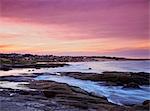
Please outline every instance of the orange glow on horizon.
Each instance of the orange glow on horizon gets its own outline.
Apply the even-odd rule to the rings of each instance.
[[[98,38],[83,39],[79,39],[83,34],[81,33],[83,32],[77,32],[68,27],[62,25],[60,28],[58,24],[53,24],[49,25],[33,23],[24,22],[18,19],[11,19],[1,18],[0,25],[1,23],[0,30],[0,45],[0,52],[3,53],[15,52],[28,53],[36,53],[40,52],[41,53],[50,53],[48,54],[54,53],[56,54],[68,52],[73,53],[79,52],[100,53],[105,54],[117,51],[124,49],[131,49],[135,50],[140,49],[149,49],[150,47],[149,41],[145,40],[126,40],[119,38],[112,37],[108,38],[104,37]],[[79,36],[78,39],[74,39],[66,38],[69,36],[73,36]]]

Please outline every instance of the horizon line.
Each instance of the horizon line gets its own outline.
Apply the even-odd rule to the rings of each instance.
[[[104,55],[64,55],[50,54],[42,54],[28,53],[18,53],[14,52],[6,53],[1,53],[0,51],[0,55],[3,54],[16,54],[20,55],[18,54],[23,55],[28,54],[32,55],[45,56],[49,55],[56,56],[64,56],[68,57],[66,56],[73,57],[109,57],[114,58],[112,57],[124,59],[129,59],[142,60],[150,60],[150,58],[134,57],[129,57],[125,56],[127,57],[123,56],[118,56]]]

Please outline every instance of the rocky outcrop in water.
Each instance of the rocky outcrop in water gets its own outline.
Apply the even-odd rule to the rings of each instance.
[[[102,81],[106,82],[107,85],[121,85],[126,87],[127,88],[139,88],[139,85],[149,85],[149,76],[150,74],[148,73],[140,72],[140,73],[124,72],[104,72],[101,74],[93,73],[89,73],[73,72],[64,72],[60,74],[63,76],[68,76],[78,79],[86,80],[97,81]]]
[[[0,70],[4,71],[8,71],[13,69],[12,68],[8,66],[1,66],[0,64]]]
[[[44,64],[11,64],[3,65],[5,64],[0,64],[0,70],[7,71],[12,70],[14,68],[33,68],[37,69],[44,68],[49,68],[62,67],[67,65],[69,64],[63,63],[46,63]]]
[[[137,83],[131,82],[129,83],[124,85],[123,88],[125,89],[126,88],[130,88],[139,89],[140,87]]]

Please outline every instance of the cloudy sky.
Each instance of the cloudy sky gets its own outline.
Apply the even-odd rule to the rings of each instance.
[[[48,54],[65,55],[100,55],[113,56],[136,57],[140,57],[144,58],[149,56],[148,51],[150,47],[148,33],[149,29],[148,28],[149,24],[148,17],[148,10],[149,0],[0,0],[0,53],[9,53],[13,52],[20,53]]]

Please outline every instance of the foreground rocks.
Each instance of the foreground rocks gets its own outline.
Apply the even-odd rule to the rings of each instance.
[[[107,105],[107,107],[112,108],[114,106],[116,106],[109,102],[108,103],[107,98],[100,96],[91,96],[90,94],[83,90],[77,87],[72,87],[66,84],[58,83],[51,81],[32,81],[28,87],[33,89],[37,89],[41,91],[42,91],[43,95],[48,98],[52,98],[56,100],[58,103],[69,106],[72,106],[83,109],[98,109],[103,103],[103,105]],[[104,109],[108,109],[106,108],[104,107]]]
[[[108,102],[107,98],[103,96],[94,94],[93,92],[89,93],[85,91],[78,87],[69,86],[69,85],[62,83],[58,83],[53,81],[35,80],[33,79],[36,77],[40,75],[42,75],[42,73],[35,73],[28,75],[24,74],[17,76],[6,76],[0,77],[0,81],[21,82],[26,82],[29,84],[22,84],[28,89],[16,89],[0,88],[0,111],[149,111],[149,104],[150,106],[149,100],[143,102],[143,104],[128,106],[121,106]],[[69,76],[80,79],[96,81],[105,81],[110,84],[121,85],[119,84],[124,85],[124,88],[134,87],[135,88],[139,88],[138,85],[145,84],[147,84],[147,79],[148,81],[149,77],[147,73],[133,73],[111,72],[104,72],[103,74],[87,73],[81,73],[77,72],[71,73],[67,72],[69,73],[61,73],[62,76]],[[125,78],[125,80],[122,79]]]
[[[52,81],[31,81],[29,85],[27,85],[29,88],[38,90],[38,91],[42,92],[43,96],[50,99],[55,100],[56,103],[69,107],[79,108],[78,109],[78,111],[82,110],[91,111],[148,111],[149,109],[149,100],[143,102],[143,104],[135,105],[131,106],[122,106],[116,105],[112,103],[108,102],[107,98],[103,96],[99,95],[95,95],[94,93],[89,93],[83,90],[78,87],[70,86],[64,83],[59,83]]]
[[[125,87],[123,88],[140,88],[139,85],[149,85],[149,73],[140,72],[140,73],[124,72],[104,72],[101,74],[93,73],[89,73],[73,72],[64,72],[60,74],[63,76],[68,76],[73,77],[77,79],[87,80],[96,81],[105,81],[107,85],[121,85]]]
[[[67,84],[62,84],[50,81],[35,81],[31,83],[27,86],[36,89],[36,91],[20,90],[7,89],[3,89],[3,91],[0,91],[0,97],[1,107],[0,107],[2,111],[113,111],[117,108],[122,110],[123,111],[130,111],[131,108],[123,107],[109,103],[105,97],[99,97],[91,96],[86,92],[79,88],[75,87],[68,86]]]
[[[15,91],[11,89],[6,89],[2,91],[0,91],[0,110],[3,111],[79,111],[79,109],[77,108],[67,106],[63,105],[62,105],[58,103],[53,99],[49,99],[43,96],[41,92],[35,91],[34,92],[30,91]],[[18,92],[23,92],[21,93]],[[84,109],[83,111],[85,111]]]
[[[148,111],[148,109],[149,101],[145,101],[143,104],[139,105],[135,105],[131,107],[129,106],[121,106],[108,102],[106,97],[96,95],[92,93],[89,93],[77,87],[70,86],[66,84],[62,83],[59,83],[51,81],[37,81],[33,80],[28,82],[30,83],[25,85],[29,90],[11,89],[1,88],[0,93],[0,102],[1,107],[0,107],[2,111]]]

